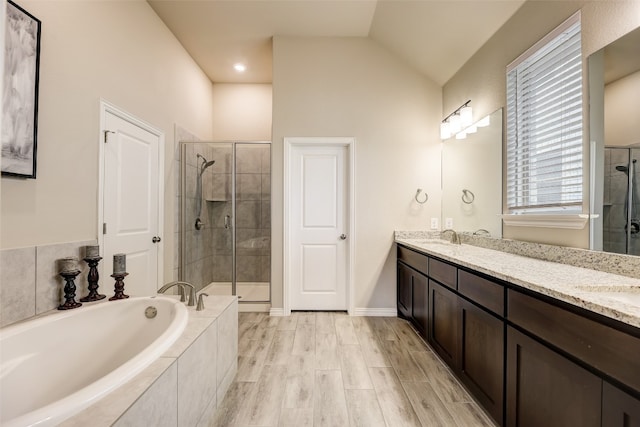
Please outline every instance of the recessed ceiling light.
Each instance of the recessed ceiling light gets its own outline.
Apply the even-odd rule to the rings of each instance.
[[[234,69],[238,72],[244,72],[246,70],[246,66],[245,65],[240,63],[236,63],[235,65],[234,63]]]

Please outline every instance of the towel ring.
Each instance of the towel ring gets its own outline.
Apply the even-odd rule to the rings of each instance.
[[[474,193],[467,189],[463,189],[462,192],[463,193],[462,197],[462,201],[466,204],[471,204],[475,200],[475,196]]]
[[[414,197],[417,203],[422,204],[426,203],[428,201],[429,197],[427,193],[423,193],[424,195],[424,200],[420,200],[419,197],[419,196],[422,191],[422,189],[418,188]]]

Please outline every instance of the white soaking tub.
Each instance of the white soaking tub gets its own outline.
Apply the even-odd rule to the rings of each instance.
[[[174,299],[163,297],[140,297],[123,300],[100,302],[92,305],[45,316],[4,328],[0,332],[0,425],[6,427],[55,425],[93,403],[140,372],[165,352],[182,333],[187,323],[188,313],[184,304]],[[148,307],[153,307],[158,311],[155,317],[148,317],[145,313]]]

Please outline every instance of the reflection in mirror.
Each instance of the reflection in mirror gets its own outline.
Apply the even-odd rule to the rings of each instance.
[[[592,213],[599,216],[592,221],[591,230],[591,249],[633,255],[640,255],[640,161],[640,121],[637,116],[640,109],[640,38],[640,27],[610,44],[589,57],[590,127],[592,158]]]
[[[442,153],[442,222],[447,229],[448,218],[452,220],[452,228],[458,231],[475,232],[482,230],[488,231],[492,237],[502,238],[502,225],[500,216],[502,208],[502,108],[489,115],[490,123],[488,127],[478,127],[477,133],[467,134],[466,139],[450,139],[443,142]]]

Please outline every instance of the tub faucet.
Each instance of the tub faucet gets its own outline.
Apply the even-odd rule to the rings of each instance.
[[[451,235],[450,242],[454,244],[460,245],[461,243],[460,238],[458,234],[455,230],[451,229],[446,229],[442,231],[441,234],[442,235],[447,232],[451,232],[452,233]]]
[[[181,300],[183,302],[185,302],[185,287],[189,287],[189,297],[187,303],[188,306],[195,306],[196,302],[195,287],[191,284],[187,282],[181,281],[174,281],[169,283],[168,283],[163,286],[159,289],[158,288],[158,293],[164,293],[170,288],[174,286],[178,286],[180,290]]]

